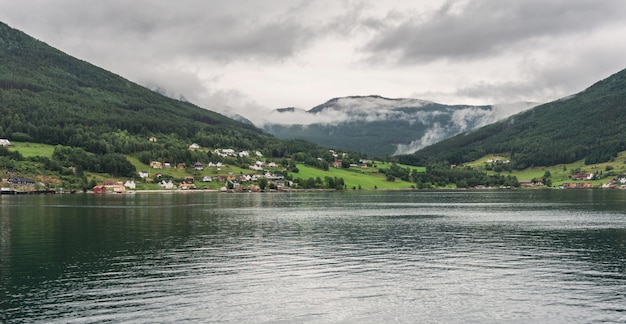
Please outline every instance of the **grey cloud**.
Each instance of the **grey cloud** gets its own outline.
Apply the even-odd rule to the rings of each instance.
[[[242,113],[246,109],[261,109],[249,95],[272,93],[272,103],[263,102],[264,107],[289,105],[302,106],[302,98],[322,101],[336,96],[367,92],[398,96],[409,96],[445,102],[470,103],[508,102],[521,100],[544,101],[567,95],[619,70],[626,64],[626,43],[614,39],[625,32],[626,1],[550,0],[481,0],[447,1],[433,13],[431,1],[393,1],[385,3],[368,0],[335,1],[289,0],[188,0],[181,2],[162,0],[118,0],[96,1],[72,0],[25,0],[21,1],[0,1],[0,20],[70,54],[142,84],[184,96],[193,102],[211,108],[226,103]],[[295,83],[306,92],[286,96],[272,87],[279,87],[285,82]],[[404,63],[394,66],[362,64],[364,56],[373,59]],[[328,57],[342,60],[329,74],[323,70],[336,62]],[[435,61],[441,58],[443,65],[405,65]],[[340,48],[323,47],[340,41],[348,46]],[[224,77],[222,83],[206,80],[220,75]],[[245,112],[262,116],[269,110]],[[238,86],[234,80],[248,78]],[[290,74],[282,79],[276,72]],[[314,87],[325,83],[334,85],[326,87]],[[285,103],[284,96],[295,102]],[[439,81],[428,84],[428,78]],[[502,66],[506,74],[496,70]],[[509,68],[518,63],[520,68]],[[290,65],[294,70],[283,70]]]
[[[626,51],[626,45],[620,45],[610,49],[593,46],[568,57],[556,57],[560,62],[529,63],[520,68],[520,72],[515,79],[500,81],[481,81],[466,85],[458,88],[454,95],[470,98],[478,98],[495,102],[538,101],[548,102],[583,90],[599,80],[603,79],[624,68]]]
[[[242,58],[264,60],[280,60],[293,55],[296,51],[315,39],[314,27],[299,18],[306,13],[306,5],[301,6],[299,16],[294,16],[293,1],[280,0],[266,1],[232,1],[216,0],[206,1],[192,0],[179,3],[168,1],[130,1],[113,0],[97,2],[74,0],[63,0],[52,2],[42,2],[39,10],[32,10],[33,2],[0,5],[0,11],[5,11],[6,16],[17,22],[13,27],[20,28],[20,21],[29,21],[28,25],[39,30],[35,32],[59,43],[67,42],[68,37],[85,44],[104,43],[113,48],[120,44],[137,54],[149,49],[151,57],[184,56],[204,57],[208,60],[229,61]]]
[[[384,54],[394,54],[400,62],[424,62],[440,59],[468,59],[489,57],[505,51],[516,50],[520,44],[531,45],[535,41],[565,35],[580,34],[594,30],[602,26],[622,19],[626,13],[626,2],[609,0],[591,1],[555,0],[551,1],[537,0],[509,1],[493,0],[472,0],[465,2],[448,1],[437,11],[424,20],[408,19],[384,29],[362,49],[374,58]]]

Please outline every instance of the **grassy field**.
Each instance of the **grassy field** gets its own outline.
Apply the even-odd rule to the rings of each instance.
[[[616,158],[608,162],[595,164],[585,165],[584,160],[580,160],[569,164],[561,164],[553,166],[546,166],[534,167],[510,172],[506,171],[501,174],[516,176],[519,181],[537,179],[541,179],[548,170],[552,179],[552,186],[559,186],[564,183],[573,182],[571,176],[573,172],[579,172],[589,174],[600,174],[601,179],[584,182],[592,182],[595,186],[599,186],[608,182],[616,176],[626,172],[626,152],[620,152]],[[482,168],[487,160],[499,158],[503,160],[509,159],[505,156],[499,156],[489,155],[466,165],[476,168]]]
[[[319,169],[307,166],[302,164],[297,164],[299,172],[290,174],[295,178],[300,178],[304,179],[320,177],[323,181],[325,177],[332,177],[343,178],[347,188],[359,188],[359,186],[363,189],[407,189],[412,187],[413,183],[402,181],[397,179],[393,182],[386,181],[384,175],[378,172],[378,168],[366,168],[368,169],[356,168],[344,169],[331,167],[327,172]]]
[[[51,158],[54,150],[55,146],[51,145],[34,143],[20,142],[12,142],[12,146],[9,147],[9,150],[14,151],[18,151],[22,156],[27,157],[41,156]]]

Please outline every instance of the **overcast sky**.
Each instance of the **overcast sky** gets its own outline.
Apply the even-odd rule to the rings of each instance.
[[[201,106],[216,110],[229,107],[247,117],[265,113],[270,109],[285,107],[309,109],[334,97],[375,94],[395,98],[417,98],[449,104],[487,104],[523,101],[546,102],[580,91],[597,81],[626,68],[626,0],[468,0],[460,1],[410,0],[360,1],[316,0],[307,1],[287,0],[105,0],[21,0],[0,2],[0,20],[75,57],[88,61],[140,84],[154,88],[158,87],[175,96],[182,96]]]

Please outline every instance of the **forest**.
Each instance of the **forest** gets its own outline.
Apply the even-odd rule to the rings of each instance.
[[[303,141],[283,141],[261,131],[252,125],[239,122],[209,110],[201,108],[190,103],[166,97],[95,66],[67,55],[0,22],[0,117],[0,137],[19,142],[32,142],[78,148],[64,154],[76,154],[73,160],[83,160],[87,153],[92,154],[98,159],[118,159],[121,154],[138,156],[143,160],[160,159],[183,162],[210,161],[211,155],[189,152],[188,147],[192,142],[207,148],[231,148],[237,150],[262,150],[266,156],[281,158],[299,152],[316,155],[320,147]],[[152,137],[159,139],[154,142],[148,141]]]
[[[412,155],[398,157],[401,163],[417,165],[427,165],[431,163],[444,161],[450,164],[462,164],[489,154],[509,154],[513,169],[519,170],[535,166],[547,166],[570,163],[583,159],[586,164],[606,162],[616,157],[619,152],[626,150],[626,70],[623,70],[575,95],[545,104],[472,132],[461,134],[421,150]]]

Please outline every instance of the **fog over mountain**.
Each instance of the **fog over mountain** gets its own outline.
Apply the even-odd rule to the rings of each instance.
[[[482,127],[528,109],[535,107],[536,103],[521,102],[523,103],[493,105],[487,110],[469,106],[465,108],[460,108],[452,111],[451,116],[452,128],[445,127],[440,123],[433,123],[423,136],[418,139],[412,141],[408,144],[398,144],[394,155],[411,154],[429,145],[433,144],[457,134],[474,129]]]
[[[251,120],[255,125],[281,138],[289,138],[302,139],[333,148],[354,150],[371,155],[387,155],[410,154],[424,147],[460,133],[484,126],[535,106],[536,104],[527,102],[512,104],[478,106],[464,105],[445,105],[425,100],[405,98],[399,99],[392,99],[379,96],[353,96],[332,99],[307,111],[302,109],[294,108],[276,109],[266,116]]]

